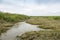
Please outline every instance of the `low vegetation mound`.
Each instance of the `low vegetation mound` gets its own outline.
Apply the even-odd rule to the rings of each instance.
[[[17,40],[60,40],[60,31],[49,31],[45,30],[43,31],[36,31],[28,32],[24,34],[20,35],[22,36],[17,36]]]

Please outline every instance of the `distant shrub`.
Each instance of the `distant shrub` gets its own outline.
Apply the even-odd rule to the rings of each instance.
[[[56,20],[60,20],[60,17],[55,17],[54,19]]]

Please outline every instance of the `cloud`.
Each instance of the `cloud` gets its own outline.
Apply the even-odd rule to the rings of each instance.
[[[50,0],[50,3],[44,4],[44,2],[49,2],[46,0],[45,1],[42,1],[42,3],[41,4],[36,4],[36,2],[35,1],[37,1],[35,0],[35,1],[34,0],[25,0],[26,2],[24,2],[24,0],[4,0],[2,3],[2,4],[0,4],[0,11],[4,11],[4,12],[12,12],[12,13],[26,14],[26,15],[40,15],[41,16],[43,15],[43,16],[46,16],[47,15],[48,16],[48,15],[54,15],[57,16],[57,15],[60,15],[60,3],[51,3],[51,2],[54,2],[54,0]],[[58,0],[55,0],[56,1],[58,2]],[[38,0],[39,1],[39,0]],[[41,0],[40,1],[41,1]],[[29,3],[30,2],[30,3]]]

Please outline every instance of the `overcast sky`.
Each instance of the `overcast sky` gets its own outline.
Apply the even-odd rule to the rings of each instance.
[[[44,15],[50,16],[48,15],[52,16],[50,15],[56,16],[60,16],[60,0],[0,0],[0,11],[8,12],[15,13],[23,14],[27,15],[31,15],[34,16],[32,15],[36,16],[34,15],[38,16],[36,15],[41,16],[46,16]]]

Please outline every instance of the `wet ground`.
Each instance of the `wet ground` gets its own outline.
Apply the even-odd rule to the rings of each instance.
[[[12,27],[12,28],[5,33],[4,32],[1,36],[1,40],[16,40],[16,36],[19,35],[19,36],[26,32],[33,31],[35,31],[44,30],[40,28],[37,28],[38,25],[32,25],[25,22],[20,22],[16,24]]]

